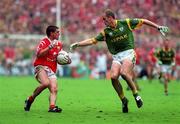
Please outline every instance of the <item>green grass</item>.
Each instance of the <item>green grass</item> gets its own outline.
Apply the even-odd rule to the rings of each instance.
[[[47,89],[41,94],[37,98],[33,104],[30,112],[26,112],[23,110],[25,98],[31,94],[34,89],[38,84],[33,77],[0,77],[0,124],[96,124],[146,124],[176,124],[180,123],[180,83],[176,81],[172,81],[169,85],[169,96],[165,96],[163,92],[163,85],[155,80],[151,83],[145,80],[139,80],[139,84],[143,90],[140,93],[142,97],[144,102],[144,106],[139,109],[137,108],[133,97],[130,91],[125,91],[126,96],[129,100],[129,113],[125,114],[121,112],[121,103],[111,85],[110,80],[94,80],[82,79],[84,80],[76,79],[58,79],[59,89],[58,95],[57,104],[62,107],[63,111],[62,113],[48,113],[48,100],[49,92]],[[122,82],[125,89],[126,87],[125,82]]]

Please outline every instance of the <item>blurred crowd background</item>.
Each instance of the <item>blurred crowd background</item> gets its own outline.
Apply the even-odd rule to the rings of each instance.
[[[101,16],[105,9],[110,8],[116,13],[116,17],[120,19],[129,18],[145,18],[161,25],[167,25],[170,29],[168,36],[170,40],[170,46],[174,48],[176,52],[176,66],[174,66],[172,76],[173,79],[180,79],[180,13],[180,0],[61,0],[60,8],[61,6],[61,36],[64,46],[64,50],[68,51],[71,43],[95,36],[103,29],[104,25],[103,25]],[[33,69],[32,65],[35,49],[40,39],[39,37],[43,38],[43,34],[45,37],[45,30],[48,25],[56,25],[57,4],[57,0],[1,0],[0,5],[0,75],[33,75]],[[76,50],[74,53],[71,53],[72,61],[72,65],[59,66],[58,73],[59,76],[79,78],[93,78],[97,79],[102,78],[109,78],[109,71],[111,63],[111,56],[108,52],[104,43],[94,46]],[[148,27],[144,26],[134,32],[136,45],[137,59],[137,75],[140,77],[146,78],[150,72],[152,68],[155,68],[155,62],[152,51],[163,44],[163,39],[158,31]],[[34,39],[28,35],[32,35],[39,36]],[[14,38],[10,37],[15,34]]]

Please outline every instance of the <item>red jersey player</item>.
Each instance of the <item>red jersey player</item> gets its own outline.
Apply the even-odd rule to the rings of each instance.
[[[37,48],[36,55],[36,57],[34,63],[35,76],[38,82],[39,82],[39,86],[35,89],[32,95],[28,97],[25,101],[25,108],[24,106],[25,111],[29,111],[31,106],[31,105],[36,97],[45,89],[48,88],[50,92],[49,103],[49,111],[47,112],[61,112],[62,110],[62,109],[55,105],[56,98],[58,89],[57,82],[57,78],[55,74],[56,73],[57,65],[57,60],[56,60],[58,53],[62,48],[62,43],[59,41],[58,40],[60,34],[59,29],[58,27],[54,26],[48,26],[46,30],[46,35],[48,36],[41,40]]]
[[[153,78],[153,74],[155,67],[157,59],[156,58],[154,55],[155,51],[155,48],[150,48],[152,49],[148,52],[147,59],[147,68],[148,78],[150,82],[151,82]]]

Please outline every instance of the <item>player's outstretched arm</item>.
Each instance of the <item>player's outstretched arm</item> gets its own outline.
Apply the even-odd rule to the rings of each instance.
[[[162,35],[165,36],[165,32],[166,34],[169,30],[170,29],[166,26],[161,26],[153,22],[146,19],[143,19],[144,24],[148,25],[149,26],[153,27],[159,30]]]
[[[76,49],[78,47],[82,47],[91,45],[95,43],[92,37],[91,39],[87,39],[79,42],[76,42],[70,45],[70,51],[72,51]]]
[[[143,19],[143,24],[153,27],[157,29],[158,29],[159,25],[158,25],[155,23],[146,19]]]

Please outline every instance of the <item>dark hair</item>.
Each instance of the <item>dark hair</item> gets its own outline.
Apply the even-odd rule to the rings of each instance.
[[[51,32],[55,32],[58,28],[57,26],[53,26],[51,25],[47,27],[46,31],[46,35],[49,37]]]
[[[106,9],[105,12],[105,16],[109,17],[113,17],[111,18],[115,19],[115,15],[114,12],[110,9]]]

